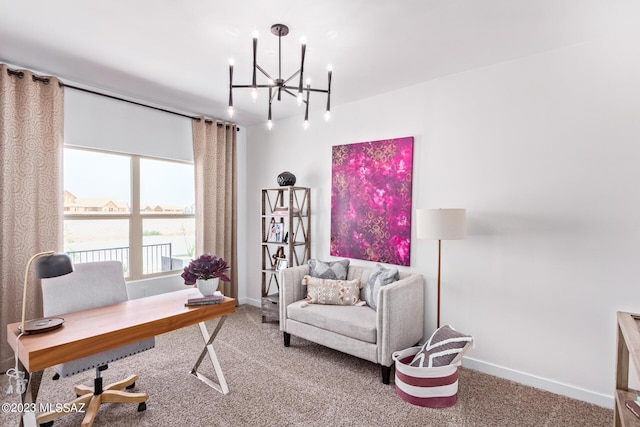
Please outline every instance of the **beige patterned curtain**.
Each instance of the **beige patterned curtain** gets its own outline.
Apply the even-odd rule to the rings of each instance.
[[[13,353],[6,341],[6,324],[21,320],[22,288],[24,277],[24,270],[30,257],[36,253],[49,250],[61,251],[63,231],[62,212],[63,102],[63,91],[57,79],[50,77],[43,78],[26,71],[11,70],[4,64],[0,64],[0,279],[0,371],[5,372],[14,362]],[[41,294],[35,272],[31,270],[27,301],[27,319],[41,316],[42,310]]]
[[[237,299],[238,290],[237,279],[237,211],[236,126],[202,119],[192,121],[196,197],[196,256],[205,253],[219,256],[230,262],[230,282],[220,282],[219,290],[227,296]]]

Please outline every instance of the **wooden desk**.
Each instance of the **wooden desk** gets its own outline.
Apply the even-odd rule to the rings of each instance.
[[[178,291],[137,299],[99,308],[59,315],[66,320],[61,328],[46,333],[22,336],[18,344],[20,361],[28,372],[32,373],[65,362],[104,351],[198,323],[206,344],[191,373],[212,387],[224,394],[228,394],[228,388],[213,348],[212,344],[227,315],[235,312],[236,300],[226,297],[222,303],[195,307],[184,307],[187,298],[201,296],[197,290],[186,289]],[[217,384],[196,371],[208,351],[220,383]],[[19,322],[7,325],[7,340],[15,352]],[[203,321],[220,318],[213,333],[209,334]],[[26,398],[31,399],[29,389]]]

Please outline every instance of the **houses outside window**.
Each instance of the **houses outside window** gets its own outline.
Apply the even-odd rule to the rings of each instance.
[[[195,241],[195,220],[194,216],[195,198],[193,165],[189,163],[93,150],[65,147],[64,152],[64,251],[70,255],[75,263],[109,260],[118,260],[122,262],[125,276],[130,280],[166,274],[183,268],[194,255]]]

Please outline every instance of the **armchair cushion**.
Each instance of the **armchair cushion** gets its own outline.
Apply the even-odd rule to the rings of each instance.
[[[350,260],[346,259],[330,262],[326,262],[315,259],[311,259],[308,261],[309,269],[309,275],[313,277],[337,280],[346,280]]]
[[[398,269],[394,267],[387,268],[377,263],[369,276],[365,290],[365,300],[371,308],[377,311],[377,298],[381,287],[399,280],[400,278]]]
[[[306,300],[310,303],[315,304],[340,305],[355,305],[359,302],[360,288],[360,281],[357,279],[351,281],[326,279],[317,278],[305,275],[303,279],[303,285],[307,284],[307,296]]]
[[[322,330],[327,331],[371,344],[375,344],[377,338],[376,317],[376,312],[368,307],[364,306],[360,307],[356,306],[339,306],[329,305],[323,306],[310,304],[309,306],[303,301],[298,301],[289,305],[286,310],[288,318],[306,325],[313,325],[317,331]],[[313,336],[305,338],[313,340]]]
[[[459,353],[463,351],[466,345],[473,340],[473,337],[459,332],[454,329],[448,324],[437,329],[414,357],[410,365],[417,367],[436,367],[449,365]]]

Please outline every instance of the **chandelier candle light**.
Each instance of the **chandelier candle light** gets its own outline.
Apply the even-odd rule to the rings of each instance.
[[[252,99],[257,99],[258,88],[268,88],[269,93],[267,125],[270,131],[272,127],[272,102],[276,99],[280,102],[283,91],[297,99],[299,106],[304,102],[306,104],[305,109],[304,128],[308,129],[308,116],[309,110],[310,92],[318,92],[327,94],[327,99],[325,115],[325,119],[328,120],[330,116],[330,96],[331,88],[332,70],[330,66],[328,68],[328,86],[326,90],[312,88],[309,78],[304,86],[304,65],[305,59],[306,43],[302,40],[301,51],[301,63],[300,68],[296,71],[287,79],[282,78],[281,38],[289,33],[289,28],[283,24],[276,24],[271,27],[271,32],[278,37],[278,75],[275,79],[259,65],[257,63],[257,45],[258,39],[256,34],[254,34],[253,41],[253,60],[252,83],[248,85],[233,85],[233,61],[230,61],[229,70],[230,79],[229,82],[229,116],[233,117],[233,88],[252,88]],[[257,84],[257,71],[260,71],[268,80],[267,84]],[[299,76],[297,86],[292,86],[288,83]]]

